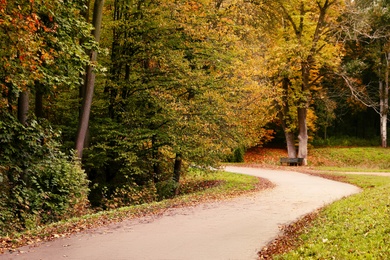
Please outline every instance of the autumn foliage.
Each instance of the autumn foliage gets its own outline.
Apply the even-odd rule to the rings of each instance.
[[[308,158],[309,143],[333,135],[359,135],[366,138],[376,135],[376,117],[357,98],[378,95],[376,85],[386,86],[389,67],[383,58],[388,49],[386,8],[378,9],[370,4],[328,0],[254,1],[170,0],[164,1],[142,0],[80,0],[54,1],[38,0],[20,1],[0,0],[0,112],[7,120],[2,121],[1,143],[0,158],[6,158],[0,165],[0,182],[7,195],[15,184],[12,178],[18,181],[19,188],[41,195],[12,197],[1,205],[7,219],[13,217],[19,221],[15,227],[22,229],[31,224],[51,222],[73,214],[69,209],[68,184],[59,175],[74,181],[78,172],[80,176],[78,188],[86,192],[86,177],[89,182],[88,200],[95,209],[106,209],[170,198],[180,193],[181,178],[192,167],[206,169],[218,166],[224,161],[256,161],[258,157],[276,164],[282,153],[265,154],[257,148],[274,141],[287,146],[287,156]],[[65,185],[58,198],[63,205],[54,212],[52,208],[43,208],[52,198],[42,191],[40,182],[51,183],[50,174]],[[377,33],[369,34],[365,26],[358,39],[347,39],[359,23],[354,15],[357,10],[363,14],[370,28],[378,28]],[[30,164],[21,166],[13,158],[17,155]],[[78,125],[83,126],[82,137],[76,138]],[[382,119],[387,105],[382,98]],[[386,1],[378,1],[378,6],[389,7]],[[102,19],[101,28],[96,26],[97,16]],[[80,161],[73,160],[75,146]],[[76,205],[87,205],[83,192],[82,201]],[[18,139],[26,143],[27,148],[19,146]],[[41,138],[52,140],[50,147]],[[6,205],[15,205],[16,209],[8,210]],[[51,212],[40,219],[37,214]],[[380,39],[371,39],[380,32]],[[375,101],[370,107],[377,108]],[[367,4],[369,8],[358,9]],[[74,173],[68,177],[64,172]]]

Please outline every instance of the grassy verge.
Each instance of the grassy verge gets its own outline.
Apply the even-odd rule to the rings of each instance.
[[[330,170],[339,171],[343,169],[343,171],[390,171],[390,149],[375,147],[325,147],[323,148],[310,148],[309,151],[308,162],[310,167],[320,170]],[[258,147],[256,148],[252,148],[247,151],[245,155],[245,163],[259,164],[265,167],[276,167],[280,166],[279,159],[281,157],[287,157],[287,151],[284,149],[267,149]]]
[[[281,255],[273,255],[274,259],[390,259],[390,177],[362,175],[346,175],[345,179],[349,182],[363,188],[363,192],[334,203],[321,210],[316,218],[309,224],[303,226],[299,237],[294,239],[300,243],[291,251]]]
[[[20,233],[10,234],[6,237],[0,237],[0,254],[7,250],[12,250],[18,247],[69,235],[74,233],[108,224],[109,223],[123,221],[121,220],[151,215],[162,215],[167,209],[178,207],[193,206],[203,202],[209,202],[227,199],[269,187],[270,183],[255,177],[224,172],[218,172],[206,173],[199,170],[195,170],[183,177],[182,184],[181,195],[175,198],[153,203],[126,207],[115,210],[99,212],[94,214],[86,215],[80,218],[75,218],[45,226],[39,227]]]
[[[329,147],[327,148],[318,148],[310,150],[309,162],[311,166],[318,167],[337,168],[342,167],[347,168],[351,171],[359,171],[366,170],[364,171],[379,170],[390,170],[390,160],[388,159],[390,156],[390,150],[388,149],[377,147],[355,147],[335,148]]]
[[[346,182],[362,187],[362,192],[329,205],[322,209],[306,216],[300,220],[284,228],[284,235],[272,242],[260,252],[260,258],[265,259],[390,259],[390,177],[367,175],[343,174],[343,172],[390,172],[390,150],[377,147],[328,147],[324,148],[314,148],[309,150],[309,166],[295,169],[313,173],[332,179]],[[250,158],[256,162],[262,163],[266,152],[262,151],[257,158],[252,154]],[[274,151],[271,158],[275,158],[278,153]],[[269,166],[275,166],[274,162]]]

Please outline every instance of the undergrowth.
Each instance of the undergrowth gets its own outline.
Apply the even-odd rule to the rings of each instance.
[[[182,186],[180,191],[180,195],[172,199],[163,200],[163,201],[125,207],[113,210],[103,211],[47,225],[32,228],[20,233],[11,233],[6,236],[0,237],[0,253],[9,250],[13,250],[18,247],[25,245],[69,235],[76,232],[105,225],[112,222],[117,222],[126,219],[151,215],[162,214],[169,208],[193,206],[203,202],[209,202],[228,199],[239,195],[257,191],[261,189],[272,187],[272,184],[265,180],[250,176],[217,171],[210,173],[206,173],[198,169],[194,169],[188,174],[182,177]]]

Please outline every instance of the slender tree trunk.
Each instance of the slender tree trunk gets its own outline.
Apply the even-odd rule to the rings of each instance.
[[[307,112],[307,108],[305,107],[300,107],[302,108],[298,108],[298,115],[299,133],[298,138],[299,142],[298,157],[304,159],[303,165],[307,165],[308,145],[307,120],[306,122]]]
[[[385,82],[384,104],[384,133],[383,131],[384,140],[382,144],[382,145],[385,149],[387,146],[387,122],[389,107],[389,73],[390,53],[386,53],[386,63]]]
[[[43,118],[43,95],[42,91],[38,90],[36,90],[35,99],[35,116],[38,118]]]
[[[303,165],[307,165],[308,145],[308,138],[307,119],[307,115],[308,103],[306,95],[306,91],[308,90],[310,73],[310,61],[302,63],[302,93],[303,97],[301,99],[298,109],[298,125],[299,129],[298,142],[299,140],[298,157],[303,159]],[[310,60],[310,57],[307,59]]]
[[[174,181],[178,183],[180,180],[180,175],[182,164],[182,158],[180,153],[177,153],[175,158],[174,167],[174,175],[173,177]]]
[[[178,195],[180,187],[179,188],[180,179],[182,164],[182,157],[180,153],[177,153],[175,158],[174,167],[174,172],[173,179],[177,184],[175,192],[175,195]]]
[[[85,93],[85,89],[86,83],[85,85],[86,80],[86,76],[84,73],[80,73],[80,77],[84,79],[83,80],[84,84],[80,84],[79,89],[79,120],[80,120],[82,112],[82,100],[84,99]],[[83,9],[80,13],[82,17],[83,16],[87,22],[91,22],[89,21],[90,13],[90,6],[91,0],[86,0],[85,5],[86,3],[87,8]],[[84,37],[80,40],[80,44],[84,43],[85,41]],[[86,69],[87,71],[87,68]]]
[[[156,135],[153,135],[151,139],[152,145],[151,150],[152,148],[152,157],[153,177],[152,175],[154,183],[158,183],[162,172],[161,167],[159,161],[159,149],[156,143],[157,143],[157,140]]]
[[[29,93],[26,89],[19,94],[18,100],[18,106],[17,110],[18,114],[18,119],[21,124],[25,125],[27,124],[29,105]],[[20,172],[11,170],[8,171],[8,176],[10,183],[11,192],[10,195],[11,199],[17,199],[13,191],[12,193],[12,188],[21,185],[24,180],[27,173],[27,169],[25,165],[26,164],[22,164]],[[25,228],[25,218],[23,213],[25,209],[19,205],[14,209],[18,218],[22,224],[22,227]]]
[[[379,85],[380,101],[380,113],[379,111],[380,117],[380,129],[381,145],[382,147],[386,147],[387,146],[386,135],[387,120],[385,121],[386,118],[384,108],[384,86],[383,81],[379,81]]]
[[[78,130],[75,147],[77,155],[81,160],[88,128],[91,109],[93,96],[95,79],[95,74],[92,65],[88,65],[86,73],[85,88],[84,98],[83,98],[81,115],[80,117]],[[100,39],[102,18],[103,14],[104,0],[95,0],[93,14],[93,22],[94,30],[92,34],[95,38],[95,41],[99,43]],[[95,63],[97,59],[97,54],[96,50],[92,50],[90,60],[91,64]]]
[[[18,100],[18,119],[21,124],[26,125],[28,112],[29,108],[29,94],[27,90],[20,92],[20,94]]]
[[[387,119],[388,109],[389,87],[389,58],[387,53],[386,56],[386,67],[384,75],[384,84],[382,80],[381,79],[379,83],[380,103],[380,126],[381,146],[384,148],[388,147],[387,146]],[[379,75],[381,74],[380,72]]]

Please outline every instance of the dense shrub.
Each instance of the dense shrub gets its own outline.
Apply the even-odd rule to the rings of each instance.
[[[60,151],[59,134],[55,132],[48,126],[43,127],[35,121],[30,122],[27,126],[23,126],[11,116],[2,114],[0,124],[0,212],[0,236],[12,231],[18,231],[39,225],[56,221],[84,213],[87,205],[88,182],[85,174],[76,160]]]
[[[232,162],[237,163],[244,162],[245,147],[240,147],[235,149],[234,149],[233,153],[229,156],[228,156],[227,160],[228,162]]]
[[[95,124],[91,125],[92,138],[89,148],[85,150],[83,158],[83,164],[91,182],[89,200],[93,208],[109,209],[138,204],[170,198],[174,196],[177,185],[173,180],[174,154],[164,147],[165,141],[156,141],[159,137],[149,130],[140,131],[112,121],[100,119],[99,124]]]
[[[157,195],[156,190],[153,183],[147,184],[149,185],[139,186],[135,183],[128,185],[124,185],[115,188],[114,192],[110,194],[104,194],[103,199],[101,202],[103,207],[107,209],[112,209],[132,205],[137,205],[152,202],[157,200]],[[103,192],[108,191],[105,189],[103,189]]]

